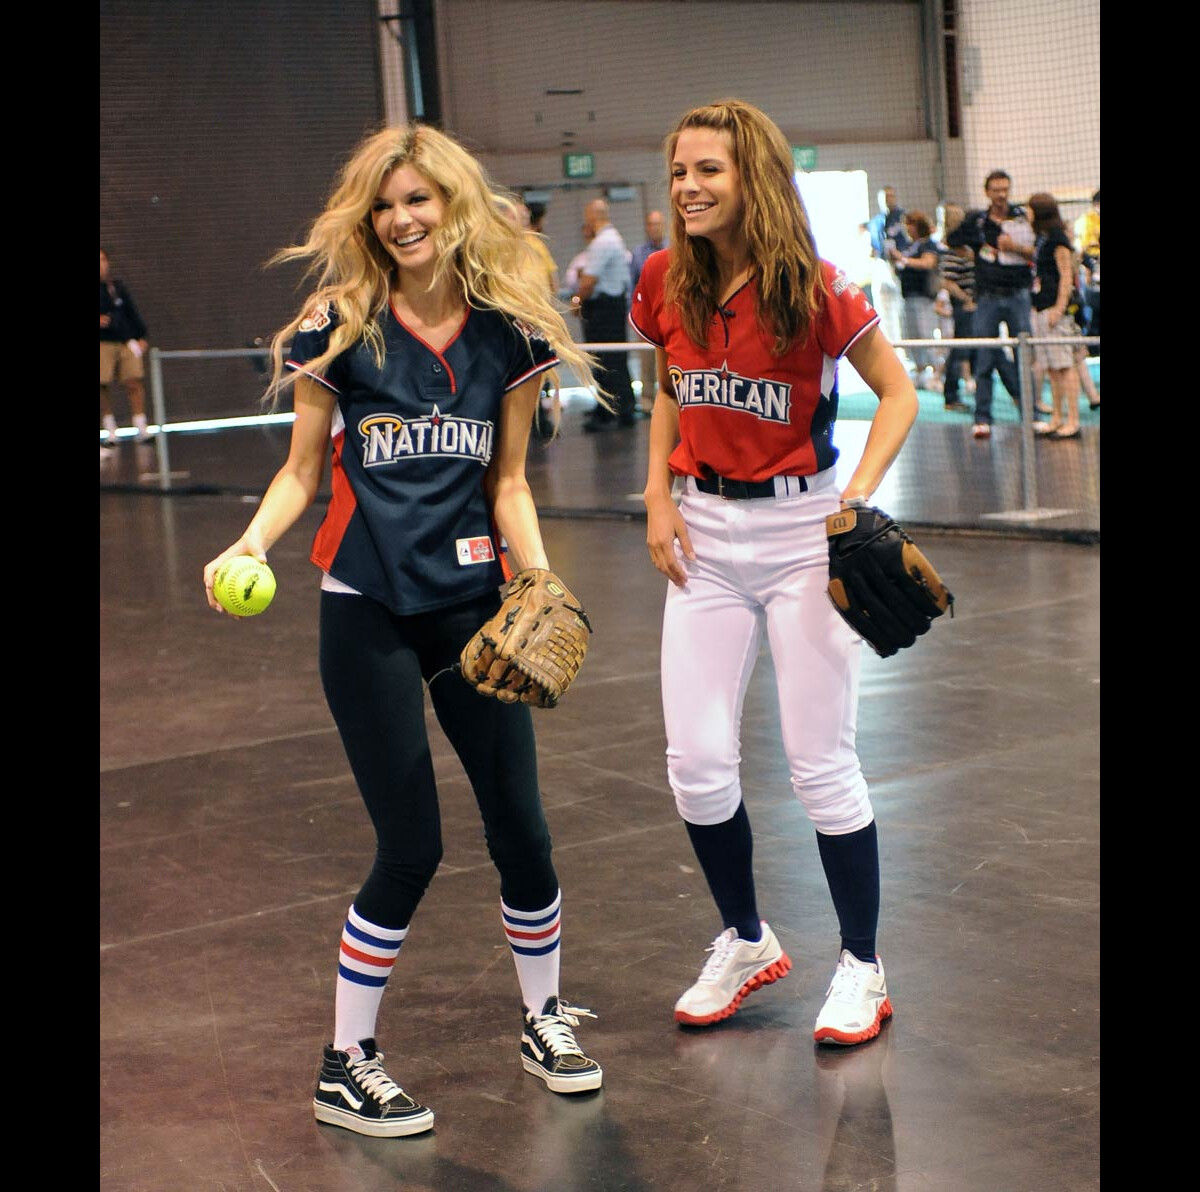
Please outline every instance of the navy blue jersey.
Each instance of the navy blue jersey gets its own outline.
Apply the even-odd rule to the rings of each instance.
[[[288,353],[287,367],[305,373],[338,397],[332,428],[333,466],[331,504],[313,542],[311,560],[334,578],[403,615],[448,606],[493,590],[504,581],[499,544],[481,482],[493,453],[503,395],[559,362],[547,340],[498,311],[469,309],[454,337],[439,352],[406,328],[390,306],[381,323],[386,351],[381,369],[363,341],[335,358],[320,376],[304,367],[325,350],[338,316],[328,304],[316,309],[303,320]]]
[[[897,271],[902,297],[936,297],[938,286],[938,266],[931,270],[903,268]],[[915,259],[931,252],[938,254],[938,246],[931,238],[925,237],[910,243],[909,247],[903,250],[902,256]]]
[[[978,293],[1013,293],[1031,288],[1033,275],[1029,263],[1018,258],[1006,263],[997,245],[998,238],[1005,230],[1002,224],[990,218],[988,208],[968,211],[959,226],[945,238],[948,247],[971,247],[975,257],[975,280]],[[1018,205],[1009,204],[1006,219],[1024,221],[1026,217],[1024,209]]]

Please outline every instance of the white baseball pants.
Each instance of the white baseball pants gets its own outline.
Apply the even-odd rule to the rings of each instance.
[[[740,802],[740,728],[744,699],[765,625],[776,677],[783,742],[794,790],[817,830],[830,836],[851,833],[871,824],[873,813],[855,747],[861,641],[837,614],[827,593],[828,559],[825,518],[840,506],[833,468],[808,479],[809,491],[791,496],[736,501],[702,493],[688,480],[680,506],[697,558],[693,563],[676,550],[689,576],[684,588],[668,583],[661,647],[662,694],[667,740],[668,778],[681,818],[696,825],[717,824],[731,819]]]

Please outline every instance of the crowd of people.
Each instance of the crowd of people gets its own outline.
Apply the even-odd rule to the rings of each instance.
[[[879,188],[877,213],[861,227],[870,267],[858,282],[890,343],[940,338],[942,346],[912,345],[899,352],[919,390],[941,392],[947,412],[973,414],[972,435],[979,440],[991,438],[995,378],[1019,405],[1020,385],[1015,354],[1002,347],[954,347],[955,339],[1014,337],[1026,331],[1038,338],[1100,336],[1100,190],[1094,191],[1089,209],[1068,225],[1054,196],[1041,191],[1023,204],[1012,202],[1010,174],[998,168],[984,179],[985,204],[968,210],[955,203],[938,204],[935,224],[924,210],[902,208],[893,186]],[[548,294],[576,319],[581,342],[610,344],[624,341],[634,294],[648,258],[669,245],[668,222],[657,208],[644,214],[645,239],[632,251],[612,221],[608,199],[598,197],[585,205],[580,231],[582,247],[562,271],[549,250],[544,228],[546,205],[511,200],[501,203],[501,213],[518,226],[533,250]],[[108,254],[101,248],[101,380],[102,460],[119,442],[112,397],[117,384],[124,389],[137,441],[147,440],[143,359],[147,329],[126,283],[111,276]],[[1100,409],[1100,395],[1088,361],[1100,348],[1081,344],[1034,344],[1032,427],[1041,438],[1077,438],[1081,394],[1091,411]],[[655,383],[648,355],[610,349],[596,353],[595,380],[612,401],[596,401],[581,423],[587,433],[629,426],[651,415]],[[538,439],[554,439],[563,424],[559,371],[546,371],[531,430]]]
[[[1010,201],[1011,177],[997,169],[984,180],[985,205],[970,209],[951,202],[939,204],[933,218],[922,210],[903,208],[892,185],[877,191],[878,212],[860,228],[868,267],[856,281],[879,316],[881,330],[891,343],[940,338],[940,346],[912,345],[899,351],[917,389],[941,393],[948,413],[973,413],[972,434],[980,440],[991,437],[995,378],[1014,402],[1021,402],[1017,362],[1010,349],[955,346],[953,341],[1018,335],[1025,330],[1038,338],[1100,336],[1100,191],[1093,193],[1089,209],[1068,226],[1053,196],[1041,192],[1022,203]],[[637,285],[650,254],[669,246],[668,223],[659,209],[645,213],[645,240],[631,251],[612,222],[608,201],[598,198],[585,206],[580,232],[583,245],[560,276],[552,258],[548,262],[557,298],[580,320],[580,337],[587,343],[621,342]],[[1036,344],[1033,351],[1033,429],[1040,438],[1057,439],[1078,437],[1080,396],[1092,411],[1100,408],[1100,395],[1088,361],[1100,351],[1097,346]],[[613,408],[598,402],[582,420],[586,433],[627,426],[651,414],[655,384],[648,355],[609,350],[598,354],[601,385],[615,397]],[[554,389],[554,417],[535,420],[534,433],[551,438],[561,425],[561,405]],[[545,205],[536,205],[537,221],[533,229],[541,234]],[[633,378],[640,381],[640,400],[634,395]],[[1062,361],[1071,352],[1070,378]],[[539,249],[546,254],[544,236],[538,235]]]
[[[1036,339],[1100,336],[1100,190],[1093,193],[1090,209],[1068,226],[1055,196],[1038,191],[1024,205],[1011,201],[1012,177],[998,168],[984,179],[985,205],[968,210],[950,202],[940,206],[936,231],[924,211],[903,209],[892,186],[882,187],[877,196],[878,212],[868,224],[872,254],[871,297],[889,339],[992,339],[1029,333]],[[912,346],[907,354],[914,381],[922,388],[942,391],[946,410],[973,413],[972,435],[978,440],[992,437],[994,378],[1019,405],[1020,383],[1015,355],[999,345],[971,348]],[[1093,411],[1100,407],[1100,396],[1087,359],[1099,350],[1080,344],[1040,344],[1033,345],[1034,402],[1031,413],[1035,433],[1050,440],[1079,437],[1080,391]],[[1051,404],[1043,403],[1043,387],[1049,380]],[[959,398],[964,392],[975,397],[972,405]]]

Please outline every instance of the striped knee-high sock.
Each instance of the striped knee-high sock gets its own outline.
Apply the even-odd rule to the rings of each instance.
[[[383,928],[366,921],[351,905],[341,939],[336,987],[334,1048],[343,1051],[363,1040],[375,1038],[377,1015],[385,986],[408,930]]]
[[[533,1013],[541,1013],[547,999],[558,996],[560,960],[560,923],[561,891],[557,891],[553,902],[544,909],[534,911],[514,910],[501,901],[502,917],[507,940],[512,951],[524,1006]]]

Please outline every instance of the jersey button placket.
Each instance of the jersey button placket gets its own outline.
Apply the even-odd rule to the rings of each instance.
[[[452,393],[446,368],[440,361],[434,360],[430,365],[426,380],[423,385],[425,399],[436,402],[445,401],[451,397]]]

